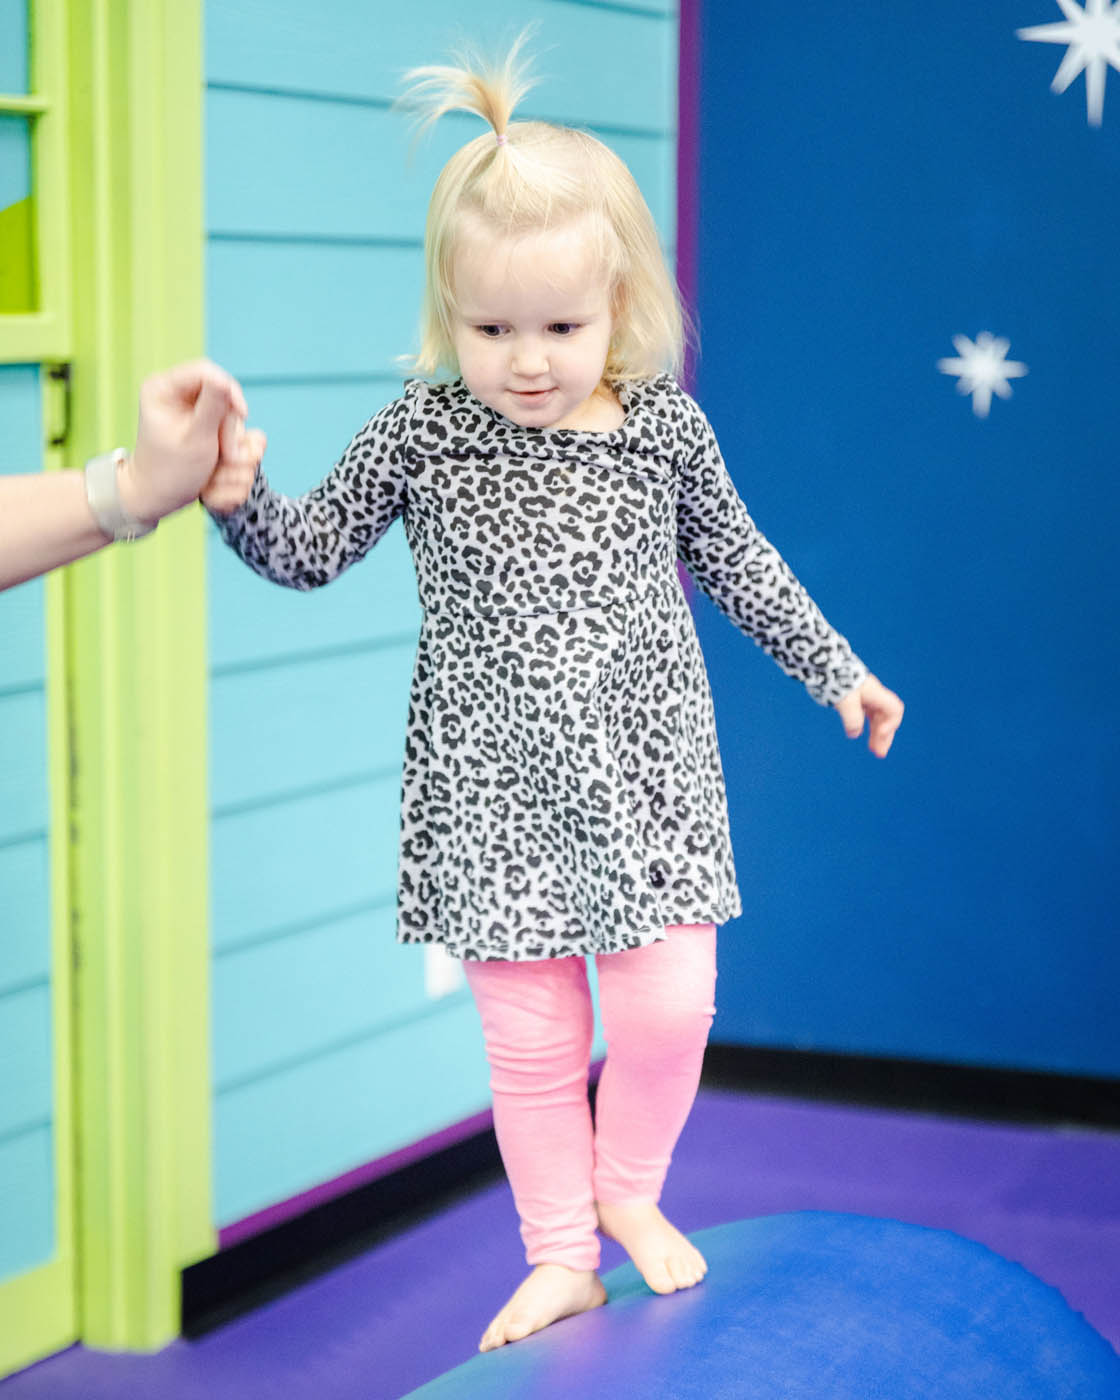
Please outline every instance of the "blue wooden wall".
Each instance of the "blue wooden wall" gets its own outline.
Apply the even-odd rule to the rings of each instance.
[[[718,704],[745,913],[722,937],[720,1037],[752,1043],[1102,1075],[1120,1075],[1118,819],[1120,654],[1116,646],[1117,385],[1120,381],[1116,239],[1120,218],[1120,74],[1109,68],[1102,127],[1088,124],[1084,76],[1059,97],[1049,87],[1066,48],[1017,38],[1016,29],[1063,21],[1057,0],[947,0],[937,6],[730,6],[712,2],[704,8],[700,300],[703,340],[700,389],[745,500],[833,619],[910,708],[894,750],[882,765],[844,741],[834,715],[821,712],[706,606],[700,623]],[[982,330],[1010,338],[1009,357],[1030,367],[982,418],[937,364]]]
[[[45,1261],[55,1251],[52,1052],[50,968],[50,910],[43,583],[32,582],[0,595],[0,858],[0,1280]],[[37,365],[0,365],[0,474],[37,470],[42,463],[42,425],[39,369]]]
[[[463,988],[427,979],[425,952],[394,943],[398,786],[408,685],[419,619],[411,563],[399,524],[360,567],[317,594],[288,593],[253,577],[212,535],[209,561],[216,1217],[225,1225],[470,1115],[488,1103],[487,1075],[474,1010]],[[452,0],[413,6],[352,0],[208,0],[206,10],[207,351],[242,378],[254,419],[271,435],[265,466],[274,485],[293,495],[317,483],[364,420],[402,387],[397,357],[415,349],[425,205],[437,171],[454,149],[480,131],[479,122],[453,114],[410,160],[408,122],[390,109],[404,69],[444,59],[457,38],[502,46],[527,22],[538,21],[539,86],[521,113],[589,126],[614,146],[635,171],[670,247],[675,225],[676,17],[664,6],[579,3],[575,0],[480,0],[467,11]]]

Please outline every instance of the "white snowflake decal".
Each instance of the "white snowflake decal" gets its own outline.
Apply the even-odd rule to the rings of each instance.
[[[1012,393],[1008,379],[1026,376],[1029,367],[1024,363],[1004,359],[1011,343],[1006,338],[996,337],[985,331],[978,334],[975,343],[963,335],[953,336],[953,342],[958,354],[958,358],[943,358],[936,363],[940,373],[959,376],[957,387],[959,393],[972,395],[974,413],[980,417],[988,417],[993,392],[1003,399],[1010,398]]]
[[[1084,9],[1073,0],[1056,0],[1067,20],[1018,30],[1016,35],[1022,40],[1065,44],[1069,47],[1050,86],[1055,93],[1063,93],[1082,70],[1086,71],[1086,96],[1088,120],[1091,125],[1100,126],[1102,122],[1108,64],[1120,71],[1120,0],[1114,4],[1107,0],[1087,0]]]

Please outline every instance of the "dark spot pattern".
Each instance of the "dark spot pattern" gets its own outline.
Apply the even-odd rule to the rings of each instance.
[[[305,590],[326,583],[363,556],[400,514],[414,561],[423,618],[411,683],[402,784],[397,936],[405,942],[438,943],[463,958],[529,959],[619,951],[657,940],[669,924],[725,921],[742,911],[730,844],[724,783],[707,676],[676,568],[678,557],[723,612],[825,705],[860,683],[867,672],[752,521],[727,472],[711,428],[697,405],[668,377],[615,386],[627,415],[621,429],[606,433],[521,429],[472,397],[462,382],[434,385],[418,381],[368,421],[322,484],[298,499],[275,493],[260,472],[247,505],[218,523],[226,540],[255,571],[285,586]]]

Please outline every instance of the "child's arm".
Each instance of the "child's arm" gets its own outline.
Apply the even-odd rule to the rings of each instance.
[[[831,626],[780,555],[754,524],[728,473],[712,430],[702,412],[689,401],[696,418],[695,429],[698,445],[683,468],[678,501],[678,554],[697,583],[735,625],[760,644],[787,674],[801,681],[816,702],[836,707],[849,737],[860,736],[865,713],[871,718],[870,747],[879,756],[885,756],[902,716],[902,702],[870,673],[843,636]]]
[[[273,491],[262,472],[216,471],[202,497],[226,541],[255,572],[281,585],[305,591],[331,581],[369,551],[404,507],[410,407],[405,396],[384,407],[358,432],[336,465],[319,486],[295,499]]]

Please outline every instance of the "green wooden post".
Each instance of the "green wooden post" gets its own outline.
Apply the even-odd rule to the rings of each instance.
[[[204,539],[201,511],[195,507],[164,523],[142,543],[113,547],[67,571],[66,610],[71,750],[71,900],[78,1016],[75,1043],[80,1334],[87,1346],[132,1349],[158,1348],[179,1333],[181,1267],[212,1251],[209,1034]],[[70,9],[71,96],[70,161],[74,371],[73,459],[134,441],[137,388],[145,373],[202,352],[203,292],[201,0],[84,0]]]

